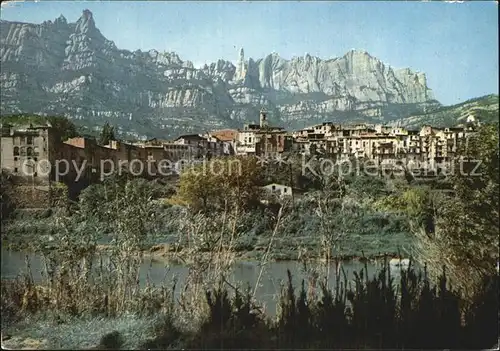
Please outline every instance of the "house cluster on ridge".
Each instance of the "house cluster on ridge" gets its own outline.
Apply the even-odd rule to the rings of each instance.
[[[358,124],[349,126],[326,122],[296,131],[288,132],[282,127],[269,126],[268,113],[264,110],[260,110],[259,124],[247,124],[240,130],[227,129],[197,134],[182,135],[172,141],[155,139],[134,143],[113,140],[107,145],[99,145],[95,138],[77,137],[62,141],[50,125],[22,126],[1,125],[1,168],[21,181],[29,180],[29,184],[47,184],[55,180],[54,167],[58,160],[67,160],[73,164],[69,171],[62,175],[63,181],[76,179],[75,168],[83,169],[79,182],[86,183],[97,181],[100,174],[110,174],[118,165],[123,164],[136,175],[152,171],[144,169],[141,163],[147,163],[154,173],[160,169],[160,163],[165,160],[172,162],[195,162],[200,160],[233,155],[266,157],[267,158],[289,153],[297,153],[305,155],[321,155],[340,161],[355,158],[369,159],[380,165],[392,165],[399,161],[414,162],[424,167],[447,167],[456,156],[460,146],[474,130],[477,123],[476,119],[470,119],[464,127],[446,128],[439,128],[424,126],[419,130],[410,130],[396,126]],[[280,194],[286,192],[281,187]]]

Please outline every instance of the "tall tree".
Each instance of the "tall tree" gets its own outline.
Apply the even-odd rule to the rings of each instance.
[[[436,275],[441,272],[444,265],[454,286],[462,288],[462,292],[468,297],[472,297],[484,278],[489,275],[496,274],[495,267],[499,253],[499,147],[498,124],[481,126],[477,132],[469,138],[467,143],[463,144],[460,151],[461,158],[456,160],[455,169],[451,177],[455,191],[454,195],[446,198],[436,210],[435,230],[432,234],[422,230],[416,233],[418,238],[417,256],[423,262],[427,263],[431,271]]]
[[[183,171],[180,177],[179,187],[176,198],[182,203],[188,205],[195,210],[211,208],[212,209],[225,206],[226,200],[229,205],[245,207],[251,206],[259,200],[261,191],[260,186],[263,185],[263,173],[262,168],[256,157],[229,157],[227,158],[216,158],[197,166],[192,167]]]
[[[14,206],[11,200],[10,196],[12,189],[12,185],[10,181],[8,172],[5,170],[1,170],[1,176],[0,174],[1,179],[0,186],[0,220],[2,221],[7,220],[14,209]]]
[[[109,144],[110,141],[115,140],[114,127],[110,126],[108,122],[107,121],[104,125],[100,135],[99,142],[101,145],[105,145]]]
[[[59,136],[61,141],[65,141],[69,138],[72,138],[78,136],[77,128],[73,122],[64,117],[56,116],[47,117],[47,120],[56,131]]]

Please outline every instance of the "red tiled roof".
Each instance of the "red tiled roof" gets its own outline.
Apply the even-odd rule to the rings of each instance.
[[[227,129],[223,129],[225,130],[221,130],[210,132],[210,136],[211,135],[217,138],[222,141],[232,141],[236,139],[237,139],[238,132],[237,130]]]

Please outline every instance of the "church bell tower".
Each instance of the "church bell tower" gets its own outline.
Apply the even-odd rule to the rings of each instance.
[[[264,128],[268,126],[267,116],[267,112],[263,107],[260,112],[260,128]]]

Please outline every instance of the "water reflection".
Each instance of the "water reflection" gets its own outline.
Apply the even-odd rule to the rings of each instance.
[[[294,286],[299,288],[303,278],[307,281],[308,275],[301,263],[289,261],[271,262],[264,267],[261,274],[261,267],[258,262],[240,261],[233,266],[231,274],[227,279],[232,285],[243,288],[250,287],[252,292],[261,275],[255,298],[266,306],[266,311],[271,315],[275,313],[277,299],[281,284],[287,280],[287,269],[291,272]],[[157,286],[162,285],[171,286],[174,276],[177,281],[175,294],[178,296],[189,272],[189,268],[182,265],[166,263],[148,259],[141,265],[140,276],[140,285],[145,286],[148,280]],[[26,269],[26,253],[2,250],[2,257],[1,274],[2,278],[14,278]],[[40,281],[42,277],[43,263],[39,255],[28,254],[34,281]],[[353,272],[365,268],[361,262],[342,262],[348,281],[352,282],[354,278]],[[330,286],[335,287],[335,265],[331,264],[328,277]],[[372,263],[367,265],[369,278],[373,276],[380,266]],[[396,282],[400,272],[399,269],[392,269]]]

